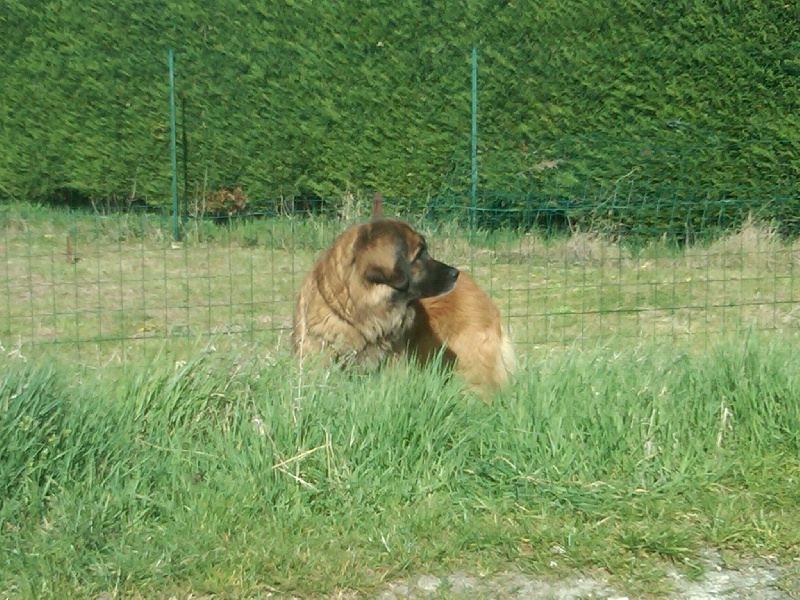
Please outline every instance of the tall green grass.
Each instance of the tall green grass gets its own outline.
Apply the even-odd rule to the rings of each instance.
[[[488,404],[463,392],[457,380],[399,363],[375,375],[355,375],[298,366],[289,358],[198,349],[187,362],[163,356],[141,364],[76,372],[61,362],[34,365],[4,358],[0,388],[0,595],[21,598],[91,597],[102,592],[139,597],[217,593],[227,597],[259,595],[272,591],[313,595],[353,588],[369,591],[404,573],[462,568],[488,570],[513,563],[527,570],[603,567],[625,587],[655,586],[668,562],[692,571],[698,551],[708,545],[743,553],[792,554],[800,536],[800,356],[781,340],[741,335],[703,355],[613,344],[590,351],[566,350],[524,367],[512,388]]]

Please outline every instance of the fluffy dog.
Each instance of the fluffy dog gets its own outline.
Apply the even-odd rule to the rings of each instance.
[[[515,357],[512,343],[502,324],[499,311],[489,297],[468,275],[428,255],[426,239],[405,222],[389,219],[377,219],[346,230],[318,260],[304,281],[293,317],[293,350],[302,356],[309,354],[323,355],[341,364],[373,368],[389,356],[408,354],[424,364],[441,355],[444,363],[453,367],[471,387],[483,392],[491,392],[506,384],[515,369]]]

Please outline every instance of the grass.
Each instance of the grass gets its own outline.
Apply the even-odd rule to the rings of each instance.
[[[179,597],[265,597],[269,592],[327,598],[350,589],[372,594],[386,581],[414,573],[489,572],[514,566],[549,577],[573,571],[605,570],[622,589],[656,594],[669,591],[668,568],[696,575],[702,548],[721,548],[732,555],[767,554],[786,559],[797,555],[800,536],[800,359],[790,343],[757,335],[743,337],[701,355],[665,352],[659,346],[558,351],[524,367],[513,387],[490,405],[464,394],[459,385],[433,370],[420,372],[401,363],[372,376],[300,368],[284,356],[197,347],[185,361],[162,355],[134,365],[77,371],[61,360],[29,362],[4,357],[0,374],[0,596],[19,598],[84,598],[106,593],[128,598]]]
[[[127,361],[129,356],[153,351],[166,338],[184,346],[200,337],[215,336],[219,345],[226,335],[272,347],[286,340],[296,292],[315,256],[346,225],[341,220],[276,218],[236,222],[228,227],[200,221],[187,223],[182,243],[171,242],[171,223],[149,215],[93,215],[69,213],[47,208],[10,204],[0,207],[0,269],[0,344],[7,352],[34,353],[56,346],[88,365]],[[467,231],[453,224],[423,222],[418,225],[428,236],[435,256],[470,271],[498,302],[518,345],[536,356],[571,343],[587,347],[610,337],[686,342],[704,348],[729,332],[749,328],[785,333],[796,331],[800,315],[796,306],[800,292],[794,271],[800,257],[800,243],[783,239],[767,226],[750,221],[737,232],[687,247],[678,247],[665,238],[639,246],[595,232],[548,237],[532,232],[498,231]]]
[[[301,368],[289,358],[285,342],[296,290],[313,258],[345,225],[337,220],[266,219],[224,226],[191,222],[180,245],[170,242],[170,224],[149,216],[78,215],[40,207],[8,204],[0,208],[0,498],[0,598],[120,597],[265,597],[271,593],[327,598],[354,589],[370,595],[386,581],[415,573],[490,572],[513,566],[548,577],[600,568],[633,595],[667,593],[671,567],[697,575],[701,549],[714,546],[732,555],[797,557],[800,534],[800,360],[797,353],[794,267],[800,246],[757,223],[701,244],[680,248],[663,239],[643,246],[595,233],[548,237],[528,232],[466,232],[456,225],[421,223],[436,256],[471,271],[498,302],[518,344],[522,367],[513,387],[489,405],[471,397],[435,370],[421,372],[400,363],[369,377]]]

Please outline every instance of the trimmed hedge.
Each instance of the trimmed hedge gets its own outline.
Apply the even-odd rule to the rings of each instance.
[[[185,201],[241,186],[251,201],[340,196],[345,192],[380,190],[388,197],[417,208],[434,197],[459,195],[469,188],[470,48],[479,47],[480,189],[504,192],[481,196],[482,208],[520,208],[626,202],[651,206],[656,199],[730,199],[771,219],[798,213],[800,169],[800,3],[734,0],[693,1],[517,0],[512,2],[431,0],[420,2],[286,0],[187,2],[8,0],[1,16],[0,53],[0,195],[33,200],[70,195],[84,201],[143,199],[151,205],[169,204],[170,180],[167,48],[176,49],[179,128],[187,145],[179,144],[182,190]]]

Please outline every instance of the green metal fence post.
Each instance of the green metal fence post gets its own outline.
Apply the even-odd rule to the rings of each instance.
[[[182,212],[181,219],[185,224],[187,217],[186,211],[188,194],[188,145],[187,132],[186,109],[186,99],[185,94],[181,93],[181,99],[182,149],[183,186],[182,199]]]
[[[177,242],[180,238],[179,223],[177,181],[176,121],[175,98],[174,69],[174,53],[171,48],[168,53],[170,96],[170,122],[171,136],[170,145],[172,169],[172,183],[173,217],[174,239]]]
[[[471,203],[470,226],[474,230],[475,215],[477,207],[478,163],[477,158],[477,49],[473,46],[472,55],[472,96],[471,119]]]

